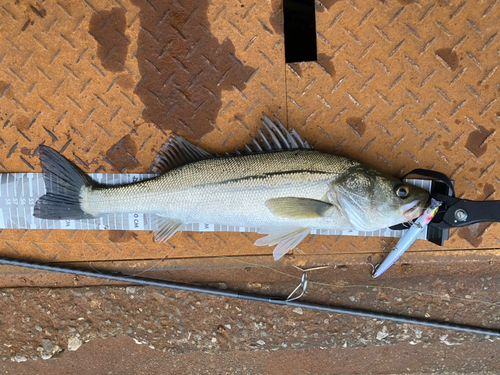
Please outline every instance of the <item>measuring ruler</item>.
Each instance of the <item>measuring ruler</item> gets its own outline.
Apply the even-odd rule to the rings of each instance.
[[[157,230],[156,223],[151,214],[138,213],[114,214],[92,219],[74,220],[57,220],[37,219],[33,215],[36,200],[46,193],[43,177],[41,173],[2,173],[0,177],[0,229],[50,229],[115,230]],[[153,174],[109,174],[95,173],[90,175],[93,179],[103,185],[123,185],[148,179],[157,176]],[[311,234],[326,235],[336,235],[390,237],[402,237],[405,231],[395,231],[387,228],[381,230],[366,232],[351,230],[311,230]],[[259,227],[252,228],[201,223],[193,223],[182,226],[181,231],[214,232],[224,231],[231,232],[259,232]],[[431,180],[414,180],[407,180],[407,182],[427,190],[431,188]],[[421,234],[418,239],[426,239],[426,232]]]

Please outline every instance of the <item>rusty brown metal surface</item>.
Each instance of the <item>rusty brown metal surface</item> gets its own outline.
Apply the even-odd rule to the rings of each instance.
[[[465,198],[479,200],[499,198],[495,193],[499,185],[497,128],[500,123],[500,106],[497,100],[500,90],[497,70],[499,44],[497,39],[500,10],[496,1],[477,2],[395,1],[366,2],[348,1],[339,2],[318,0],[316,4],[318,55],[318,62],[287,65],[287,97],[288,123],[293,124],[322,150],[362,160],[392,174],[401,175],[415,168],[436,169],[455,179],[457,194]],[[496,224],[483,223],[452,232],[452,237],[445,248],[498,247],[500,228]],[[337,245],[344,247],[352,245],[357,249],[366,247],[364,238],[342,239]],[[428,243],[418,241],[412,249],[430,248]]]
[[[458,194],[471,199],[493,199],[498,186],[496,132],[500,119],[498,71],[498,6],[495,1],[457,4],[401,1],[359,2],[317,1],[318,62],[285,65],[281,2],[225,1],[208,2],[163,0],[91,1],[48,1],[42,2],[22,1],[0,5],[0,170],[9,172],[40,171],[36,150],[42,142],[57,149],[88,172],[146,172],[159,148],[173,130],[212,153],[230,151],[247,140],[258,124],[262,111],[276,115],[295,128],[320,150],[356,158],[396,175],[417,167],[438,169],[455,179]],[[252,246],[258,235],[230,233],[184,233],[175,235],[166,245],[153,244],[151,233],[112,231],[41,231],[5,230],[0,233],[0,254],[46,261],[83,261],[269,255],[273,249]],[[389,239],[311,236],[294,251],[295,256],[318,256],[328,263],[338,254],[362,254],[363,259],[387,249]],[[496,249],[500,236],[496,225],[481,224],[453,232],[444,249],[420,240],[413,246],[413,251],[483,248]]]
[[[58,1],[5,3],[0,8],[0,127],[0,167],[5,171],[40,171],[36,150],[42,143],[58,149],[88,172],[146,172],[160,146],[173,130],[211,152],[229,151],[243,142],[257,125],[263,111],[284,116],[284,57],[281,12],[277,3],[243,2],[154,1],[134,0],[122,2],[82,2]],[[256,252],[251,241],[240,235],[187,233],[178,235],[168,245],[155,245],[149,233],[37,231],[5,230],[0,235],[1,254],[39,260],[120,259],[196,256],[221,253]]]

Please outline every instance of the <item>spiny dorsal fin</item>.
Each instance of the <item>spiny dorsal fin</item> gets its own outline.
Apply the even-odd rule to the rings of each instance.
[[[149,171],[152,173],[162,174],[169,170],[176,168],[189,163],[207,159],[214,157],[205,151],[179,136],[174,134],[168,141],[163,144],[156,156]]]
[[[303,140],[293,127],[291,131],[288,131],[278,118],[274,117],[274,122],[270,120],[267,115],[263,112],[262,127],[257,130],[257,134],[253,137],[251,142],[244,145],[242,149],[236,150],[231,154],[226,153],[226,156],[237,155],[246,155],[257,152],[290,150],[297,149],[312,149],[307,140]],[[198,147],[192,144],[178,135],[174,135],[162,146],[153,162],[149,172],[160,174],[186,164],[214,157]]]
[[[300,137],[294,128],[290,131],[286,129],[284,125],[280,122],[278,118],[274,117],[274,122],[270,120],[268,116],[263,112],[262,127],[257,130],[257,134],[253,137],[251,142],[245,145],[242,149],[238,150],[240,154],[250,154],[255,152],[276,151],[299,149],[312,149],[308,142]]]

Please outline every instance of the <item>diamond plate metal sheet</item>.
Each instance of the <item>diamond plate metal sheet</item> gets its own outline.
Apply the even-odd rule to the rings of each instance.
[[[36,148],[42,143],[56,148],[87,172],[117,173],[122,172],[146,173],[160,146],[173,130],[211,152],[229,151],[246,140],[258,124],[262,111],[284,115],[285,85],[282,15],[277,2],[211,2],[165,0],[99,1],[86,0],[81,2],[61,1],[30,2],[22,1],[0,4],[0,171],[40,171]],[[254,253],[258,251],[244,235],[185,233],[176,236],[166,245],[153,244],[151,233],[113,232],[3,230],[0,234],[0,252],[4,255],[43,260],[102,260],[168,257],[193,257],[212,254]]]
[[[0,4],[0,170],[12,172],[40,171],[36,150],[43,143],[56,148],[88,172],[146,172],[160,146],[173,130],[212,153],[230,151],[248,139],[259,122],[261,112],[278,115],[284,122],[294,126],[320,150],[356,158],[396,175],[417,167],[441,170],[455,178],[458,194],[471,199],[495,199],[498,185],[496,128],[500,121],[498,63],[500,46],[498,41],[499,9],[496,1],[452,3],[397,1],[365,2],[316,1],[318,63],[284,64],[281,2],[229,1],[208,2],[163,0],[91,1],[76,2],[48,0],[44,2],[21,2]],[[1,255],[60,261],[144,259],[270,254],[272,249],[252,246],[257,234],[213,233],[184,233],[175,235],[166,245],[153,244],[151,233],[114,231],[41,231],[5,230],[0,233]],[[299,254],[331,255],[341,253],[365,253],[367,258],[387,247],[389,239],[310,236],[293,252]],[[496,225],[481,224],[453,232],[447,248],[496,248],[500,238]],[[420,240],[412,250],[439,249]]]
[[[287,64],[287,99],[288,123],[293,124],[321,150],[362,160],[392,174],[401,175],[415,168],[434,169],[445,173],[455,180],[457,193],[461,197],[479,200],[500,198],[495,192],[499,188],[498,143],[497,129],[500,123],[499,83],[498,66],[500,45],[498,40],[500,8],[496,1],[475,2],[397,1],[364,2],[352,0],[341,2],[316,0],[318,62]],[[500,225],[483,223],[453,231],[445,248],[497,248],[500,240]],[[362,249],[379,248],[374,240],[356,239],[340,239],[335,247]],[[428,243],[417,241],[412,250],[434,247]],[[310,252],[325,245],[317,238]]]

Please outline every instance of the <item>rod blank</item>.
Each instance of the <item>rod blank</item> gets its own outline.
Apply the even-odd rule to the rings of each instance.
[[[87,270],[34,262],[5,257],[0,257],[0,264],[77,275],[138,284],[207,294],[275,304],[302,308],[328,312],[332,313],[352,315],[367,318],[385,320],[400,323],[413,324],[436,328],[453,330],[457,331],[494,336],[500,337],[500,331],[492,329],[424,319],[412,317],[408,317],[387,313],[341,307],[330,306],[299,301],[295,300],[291,301],[281,298],[234,291],[174,282],[137,276],[133,276],[116,273],[104,273],[93,270]]]

